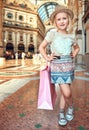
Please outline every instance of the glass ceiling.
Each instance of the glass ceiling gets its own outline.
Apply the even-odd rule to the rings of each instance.
[[[49,21],[49,18],[52,12],[54,11],[55,8],[55,6],[59,5],[57,3],[60,3],[60,6],[62,4],[63,5],[64,4],[64,5],[68,3],[68,0],[56,0],[56,2],[51,2],[51,1],[49,2],[49,0],[26,0],[34,4],[34,5],[39,5],[45,2],[48,2],[40,6],[38,10],[38,13],[41,19],[44,23],[47,23]],[[56,3],[56,2],[58,2]]]
[[[46,23],[49,19],[50,15],[51,15],[55,8],[58,4],[54,2],[48,2],[46,3],[41,6],[40,7],[38,10],[39,15],[42,21]]]

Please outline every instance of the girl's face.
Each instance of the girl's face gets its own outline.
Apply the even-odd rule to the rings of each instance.
[[[56,26],[58,29],[58,30],[62,31],[66,31],[67,28],[69,24],[69,15],[67,13],[61,12],[62,13],[58,13],[55,17],[55,22]]]

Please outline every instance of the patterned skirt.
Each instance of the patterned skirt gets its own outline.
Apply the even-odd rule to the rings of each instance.
[[[72,83],[72,82],[74,78],[74,68],[75,68],[73,60],[71,57],[72,56],[61,56],[60,59],[56,59],[52,61],[51,61],[50,65],[51,69],[51,74],[50,72],[51,76],[51,82],[55,84],[55,83],[62,84],[68,84]]]

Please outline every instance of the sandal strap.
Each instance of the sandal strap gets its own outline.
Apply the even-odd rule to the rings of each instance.
[[[59,113],[59,119],[62,120],[60,119],[65,120],[65,118],[64,113]]]
[[[74,108],[68,108],[67,114],[70,115],[72,115],[74,111]]]

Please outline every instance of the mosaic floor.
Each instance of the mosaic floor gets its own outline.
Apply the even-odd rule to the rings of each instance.
[[[74,100],[75,104],[75,116],[74,120],[70,122],[64,127],[59,126],[58,124],[58,120],[59,104],[58,106],[59,100],[59,95],[57,98],[54,110],[38,110],[37,107],[37,103],[39,84],[39,72],[41,65],[39,64],[33,64],[31,60],[27,60],[23,61],[23,65],[21,60],[17,62],[15,61],[6,61],[6,63],[0,70],[0,130],[89,130],[89,75],[86,73],[89,73],[89,70],[85,70],[87,69],[79,66],[76,67],[75,76],[76,74],[75,79],[72,85],[73,95]],[[57,88],[57,94],[58,94],[59,88]]]

